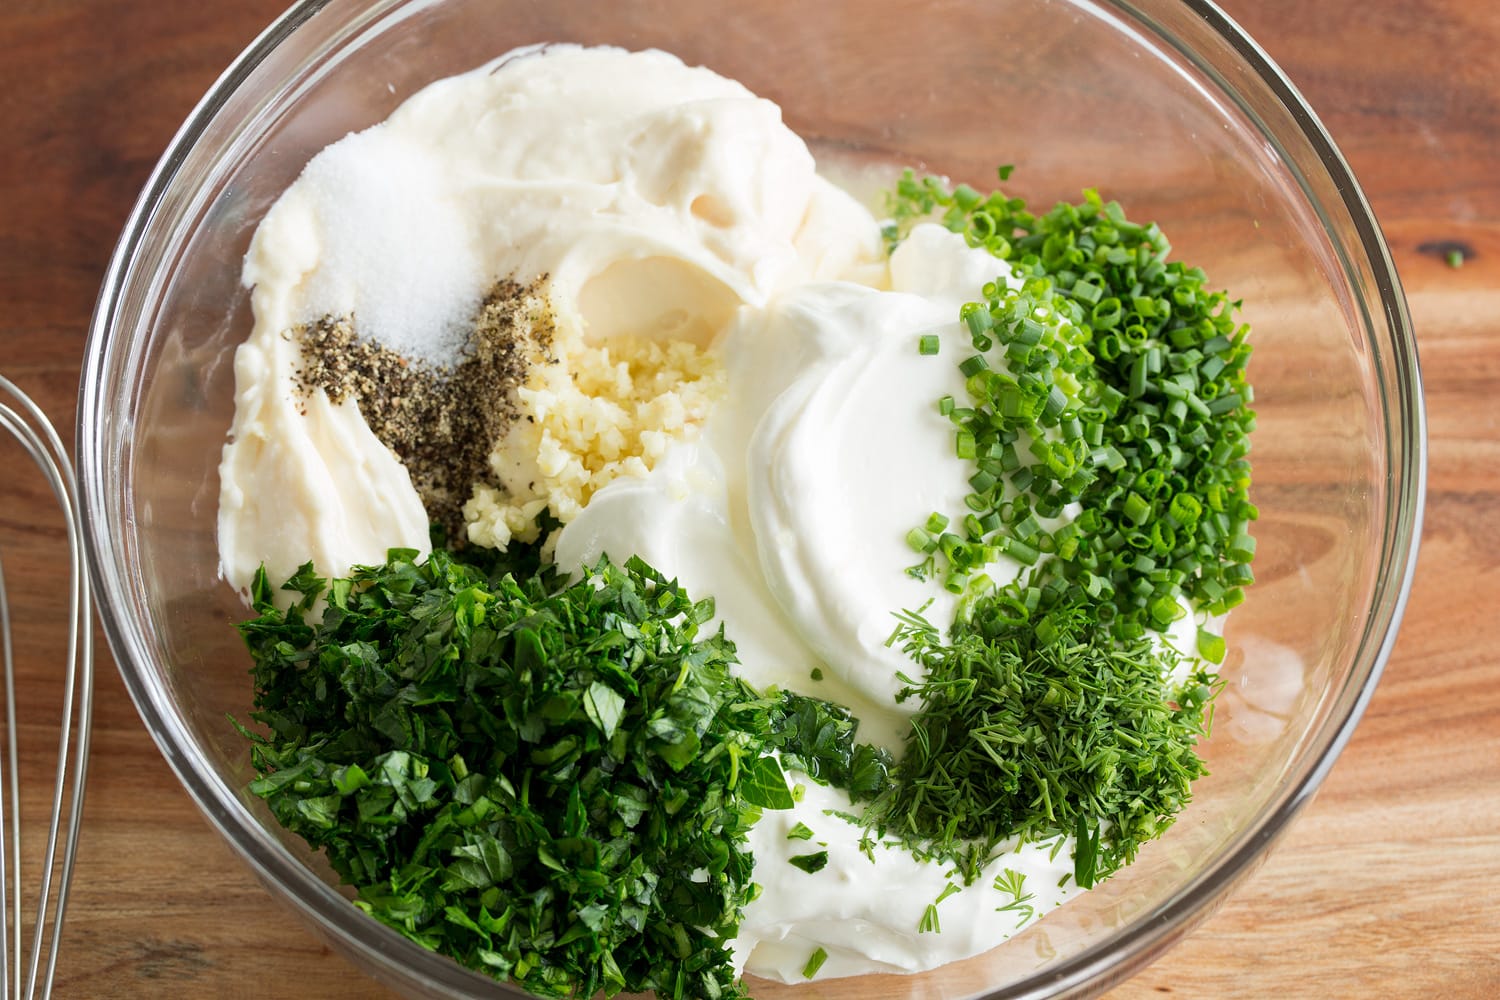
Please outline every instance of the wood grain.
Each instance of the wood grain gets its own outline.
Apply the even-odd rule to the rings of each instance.
[[[1419,335],[1430,423],[1430,486],[1423,551],[1401,638],[1365,719],[1321,792],[1262,868],[1184,943],[1110,996],[1125,1000],[1170,994],[1212,998],[1283,996],[1487,997],[1500,995],[1500,664],[1500,625],[1492,610],[1500,585],[1500,268],[1500,8],[1470,0],[1225,0],[1225,5],[1277,59],[1318,109],[1356,171],[1389,237]],[[187,112],[230,59],[278,12],[283,0],[145,4],[119,0],[11,0],[0,11],[0,365],[70,434],[86,325],[111,247],[148,171]],[[264,892],[201,818],[146,735],[107,656],[101,656],[91,787],[58,989],[61,997],[372,997],[385,995],[313,938]],[[61,529],[39,480],[20,467],[20,451],[0,440],[0,542],[14,603],[27,745],[45,749],[58,659]],[[1450,243],[1466,249],[1462,269],[1442,262]],[[30,774],[42,763],[40,749],[24,761]]]

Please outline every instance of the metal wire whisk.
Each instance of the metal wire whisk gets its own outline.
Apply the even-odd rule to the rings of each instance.
[[[0,375],[0,429],[10,433],[38,466],[62,509],[70,551],[69,624],[62,710],[50,820],[29,951],[22,961],[23,923],[22,832],[14,653],[10,612],[3,565],[0,559],[0,646],[3,650],[6,739],[5,779],[0,784],[0,902],[3,906],[6,933],[0,934],[1,995],[8,1000],[34,1000],[51,996],[82,817],[92,712],[94,659],[91,602],[79,520],[76,482],[65,448],[44,413],[11,382]]]

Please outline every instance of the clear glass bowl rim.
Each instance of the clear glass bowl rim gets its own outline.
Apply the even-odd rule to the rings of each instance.
[[[1080,995],[1117,981],[1146,964],[1203,918],[1238,880],[1249,873],[1321,784],[1361,718],[1393,648],[1415,571],[1425,500],[1427,452],[1426,425],[1417,348],[1405,299],[1387,244],[1365,196],[1331,136],[1294,84],[1254,40],[1210,0],[1179,1],[1240,59],[1291,116],[1339,195],[1375,281],[1381,315],[1392,336],[1388,347],[1397,399],[1382,399],[1398,437],[1387,444],[1400,461],[1386,471],[1391,485],[1382,535],[1381,569],[1360,659],[1329,717],[1274,802],[1213,864],[1161,906],[1075,956],[988,995],[989,999]],[[231,790],[186,752],[193,742],[175,712],[170,694],[149,670],[138,666],[151,658],[130,625],[126,585],[112,562],[111,497],[106,488],[112,449],[107,440],[111,377],[118,346],[112,336],[136,253],[188,154],[235,91],[272,52],[333,0],[300,0],[263,31],[219,77],[178,131],[149,179],[122,232],[103,281],[90,328],[81,375],[75,450],[89,562],[102,623],[123,680],[145,724],[182,784],[217,831],[266,883],[280,886],[310,920],[346,948],[401,980],[462,995],[524,994],[471,973],[366,918],[294,857],[257,823]],[[1152,17],[1129,0],[1091,0],[1150,24]],[[1232,93],[1217,72],[1196,53],[1177,50]],[[398,7],[408,0],[373,0],[366,16]]]

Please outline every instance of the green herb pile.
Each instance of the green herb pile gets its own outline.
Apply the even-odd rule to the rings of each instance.
[[[714,611],[635,559],[621,567],[604,561],[577,583],[561,587],[549,572],[518,576],[461,564],[441,550],[419,563],[413,551],[394,550],[388,563],[328,583],[305,568],[285,586],[303,596],[288,612],[277,611],[263,571],[254,585],[255,619],[240,625],[255,660],[256,720],[270,729],[269,737],[251,735],[253,763],[262,777],[251,786],[287,828],[324,850],[336,873],[359,889],[357,906],[418,942],[542,996],[563,997],[653,990],[663,998],[742,997],[727,948],[754,888],[744,836],[763,808],[789,808],[794,800],[769,745],[789,743],[787,718],[828,738],[806,751],[808,767],[846,774],[855,755],[838,731],[847,720],[809,700],[764,699],[727,673],[734,649],[722,634],[697,634]],[[860,754],[858,768],[867,775],[884,775],[876,755]],[[318,597],[328,602],[318,624],[307,621]]]
[[[1172,690],[1163,682],[1163,671],[1175,662],[1144,637],[1120,641],[1099,625],[1096,607],[1081,601],[1053,608],[1039,623],[1014,615],[1006,603],[991,597],[979,599],[970,618],[947,639],[921,617],[906,616],[896,638],[927,671],[926,678],[902,694],[922,701],[893,783],[872,814],[885,829],[924,851],[959,863],[964,882],[973,882],[1000,842],[1013,837],[1036,842],[1064,833],[1075,834],[1074,880],[1086,889],[1133,860],[1139,845],[1160,835],[1190,798],[1190,783],[1206,771],[1193,746],[1206,732],[1205,708],[1217,687],[1215,676],[1200,667]]]
[[[1086,888],[1133,859],[1140,844],[1161,834],[1190,799],[1190,782],[1205,771],[1195,749],[1218,678],[1202,665],[1223,660],[1223,638],[1199,629],[1196,670],[1175,688],[1168,679],[1178,659],[1148,638],[1188,613],[1184,600],[1215,616],[1241,603],[1256,545],[1247,528],[1258,514],[1248,499],[1252,392],[1245,376],[1248,328],[1233,319],[1239,303],[1206,288],[1204,272],[1167,259],[1171,247],[1155,225],[1138,225],[1092,191],[1039,217],[999,190],[987,195],[906,172],[892,196],[888,244],[894,249],[915,223],[934,219],[1010,264],[1017,281],[989,283],[959,314],[967,344],[958,352],[968,398],[936,401],[955,426],[955,454],[974,468],[962,517],[935,512],[906,539],[924,559],[907,571],[967,597],[948,637],[909,613],[893,636],[927,671],[902,694],[922,701],[892,786],[866,814],[866,822],[920,850],[957,863],[971,882],[1002,840],[1076,836],[1074,880]],[[996,588],[983,570],[1004,555],[1029,568],[1013,583]],[[939,355],[943,338],[928,333],[916,345],[921,355]],[[1063,524],[1055,520],[1075,503],[1081,512]]]
[[[1029,611],[1084,597],[1101,605],[1101,620],[1124,640],[1167,627],[1184,614],[1178,592],[1211,614],[1223,614],[1242,601],[1256,545],[1247,528],[1258,514],[1248,498],[1252,391],[1245,375],[1248,327],[1233,318],[1239,303],[1206,288],[1204,272],[1167,259],[1171,248],[1157,226],[1131,223],[1117,204],[1088,191],[1082,204],[1061,204],[1040,218],[1027,211],[1023,200],[961,186],[951,191],[933,177],[919,181],[908,171],[894,194],[889,239],[897,241],[912,224],[939,213],[944,224],[1013,266],[1021,287],[992,282],[960,314],[970,342],[958,366],[966,378],[967,400],[943,399],[937,405],[955,423],[956,455],[974,466],[967,513],[957,524],[938,512],[907,538],[926,559],[912,573],[939,573],[949,589],[985,591],[981,568],[1002,554],[1040,570],[1007,593]],[[1198,653],[1214,663],[1222,659],[1222,640],[1204,631]],[[1076,502],[1083,510],[1077,518],[1049,532],[1043,523]],[[939,345],[929,336],[918,348],[934,354]]]
[[[855,741],[859,724],[846,707],[791,692],[782,692],[772,715],[773,734],[768,745],[778,751],[783,766],[806,774],[816,781],[847,791],[854,803],[877,797],[889,788],[892,758],[884,749]]]

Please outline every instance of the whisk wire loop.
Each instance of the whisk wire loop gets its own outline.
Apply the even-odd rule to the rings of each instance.
[[[2,562],[0,566],[0,653],[3,657],[6,736],[6,777],[0,790],[0,838],[8,842],[0,852],[0,889],[7,932],[0,936],[0,994],[7,1000],[36,1000],[50,997],[55,978],[61,936],[82,821],[93,702],[94,656],[91,595],[84,561],[76,482],[65,447],[46,415],[12,382],[0,375],[0,429],[9,433],[36,464],[61,508],[69,547],[68,636],[63,678],[64,686],[50,817],[39,880],[36,912],[30,935],[30,946],[23,961],[24,915],[21,838],[22,832],[15,666],[11,616]]]

